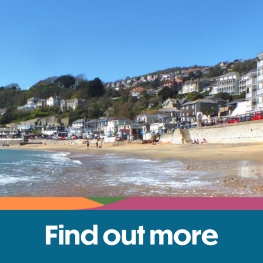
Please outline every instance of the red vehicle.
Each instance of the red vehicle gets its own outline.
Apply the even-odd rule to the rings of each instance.
[[[252,121],[256,120],[260,120],[263,119],[263,115],[262,117],[261,113],[258,112],[256,113],[255,114],[252,118]]]
[[[66,138],[64,137],[60,137],[59,140],[66,140]]]
[[[228,124],[231,124],[240,122],[240,119],[236,117],[235,117],[233,118],[232,118],[228,120],[227,121]]]

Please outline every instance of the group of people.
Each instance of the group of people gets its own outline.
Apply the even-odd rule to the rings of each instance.
[[[100,144],[98,140],[97,139],[96,144],[96,148],[102,148],[102,140],[100,140]],[[87,149],[89,149],[90,144],[89,140],[87,140],[86,145],[87,145]]]
[[[194,144],[199,144],[199,140],[197,139],[198,140],[193,139],[195,140],[191,143]],[[203,140],[201,143],[207,143],[207,141],[204,137]]]

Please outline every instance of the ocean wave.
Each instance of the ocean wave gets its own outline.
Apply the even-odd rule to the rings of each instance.
[[[18,177],[10,176],[6,176],[0,175],[0,185],[12,184],[15,183],[19,182],[28,181],[30,180],[30,178],[23,176]]]
[[[60,164],[67,165],[71,165],[72,163],[77,164],[81,164],[83,163],[79,160],[72,159],[67,156],[71,153],[67,152],[57,152],[59,153],[52,154],[51,157],[57,164],[59,162]]]
[[[83,153],[72,154],[66,151],[59,152],[49,151],[10,151],[10,155],[2,151],[2,155],[0,159],[1,170],[0,177],[0,195],[10,195],[15,194],[32,195],[32,193],[38,193],[46,195],[52,195],[58,191],[66,195],[70,195],[72,191],[76,194],[82,194],[86,191],[90,191],[96,193],[113,195],[117,193],[120,194],[129,194],[142,195],[153,192],[167,193],[172,189],[198,188],[206,183],[205,179],[209,179],[207,173],[196,171],[188,171],[184,170],[184,164],[179,161],[169,160],[153,160],[145,158],[136,158],[130,155],[119,156],[114,154],[108,154],[102,155]]]

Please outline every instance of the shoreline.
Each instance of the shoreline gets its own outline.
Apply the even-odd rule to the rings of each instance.
[[[70,152],[69,157],[74,159],[74,155],[87,153],[99,155],[110,154],[115,154],[119,156],[132,156],[136,161],[136,158],[144,158],[152,160],[176,160],[182,162],[185,167],[184,171],[205,171],[213,175],[217,173],[221,174],[220,178],[216,179],[209,179],[214,188],[218,190],[204,189],[197,191],[193,190],[181,191],[172,195],[181,196],[263,196],[263,159],[261,158],[263,150],[263,143],[215,144],[198,144],[200,145],[186,144],[178,145],[167,143],[162,143],[154,145],[150,144],[130,143],[126,143],[123,145],[114,145],[111,143],[104,143],[101,149],[97,149],[95,145],[91,144],[88,150],[81,140],[73,142],[75,143],[66,145],[53,143],[47,144],[30,144],[21,146],[13,145],[7,149],[41,150],[45,151]]]

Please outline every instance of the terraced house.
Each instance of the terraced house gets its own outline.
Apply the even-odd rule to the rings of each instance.
[[[199,99],[195,101],[191,101],[184,103],[181,107],[181,122],[189,122],[196,121],[197,119],[198,114],[201,112],[202,114],[209,115],[211,114],[216,115],[218,114],[218,104],[217,102],[210,99]]]

